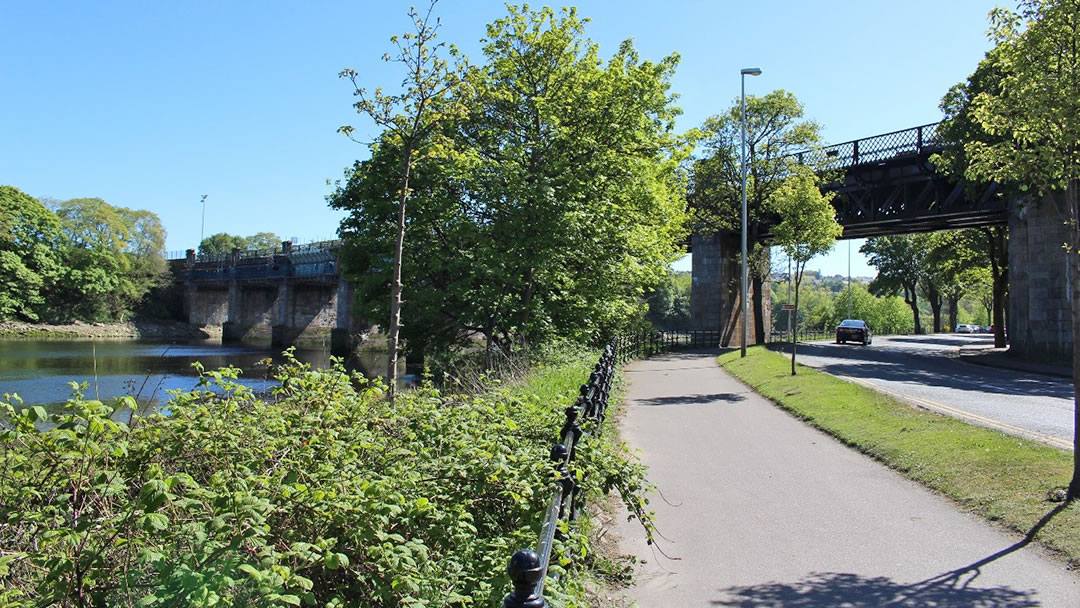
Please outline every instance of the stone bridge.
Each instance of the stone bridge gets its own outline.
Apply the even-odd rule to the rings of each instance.
[[[337,253],[340,243],[332,241],[297,247],[285,241],[279,251],[233,251],[230,255],[207,259],[198,258],[194,250],[188,250],[182,268],[176,273],[184,288],[184,307],[189,323],[196,326],[221,325],[223,342],[252,341],[269,341],[275,348],[293,345],[329,346],[335,354],[345,354],[354,346],[355,336],[366,328],[353,310],[353,289],[341,276]]]

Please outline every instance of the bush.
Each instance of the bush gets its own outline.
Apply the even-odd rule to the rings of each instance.
[[[0,606],[290,606],[491,606],[509,591],[505,563],[516,548],[534,546],[553,474],[547,455],[566,407],[589,368],[581,359],[544,374],[542,394],[503,388],[482,396],[446,395],[428,387],[402,394],[392,408],[383,398],[383,389],[337,367],[319,372],[292,360],[277,372],[281,387],[263,397],[237,383],[238,369],[202,372],[198,389],[174,395],[166,414],[132,418],[128,424],[113,419],[117,410],[132,404],[128,398],[110,406],[75,394],[64,413],[50,416],[40,407],[18,410],[12,402],[0,403],[9,421],[0,436]],[[583,451],[578,470],[595,483],[594,493],[620,487],[636,513],[643,507],[641,468],[621,459],[611,443],[597,442],[595,448]],[[557,599],[580,589],[580,577],[572,576],[545,589]],[[561,550],[587,551],[587,540],[573,532]]]

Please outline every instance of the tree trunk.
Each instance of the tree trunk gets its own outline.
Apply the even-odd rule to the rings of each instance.
[[[931,283],[927,282],[927,297],[932,310],[933,324],[933,329],[934,333],[941,333],[941,318],[942,298],[940,293],[936,286]]]
[[[530,319],[531,305],[534,289],[534,278],[535,268],[531,267],[527,269],[524,277],[525,287],[521,300],[522,306],[522,310],[520,320],[520,327],[518,331],[518,339],[521,346],[524,346],[526,342],[527,328]]]
[[[796,376],[796,346],[797,342],[795,329],[793,327],[792,334],[791,365],[791,375]],[[799,285],[801,281],[801,271],[797,271],[797,274],[795,282],[795,294],[794,309],[793,313],[796,319],[798,318],[799,304]]]
[[[388,399],[392,405],[396,396],[397,380],[398,340],[400,327],[402,282],[401,282],[406,203],[408,195],[408,185],[412,159],[412,147],[406,146],[399,203],[396,241],[393,264],[391,288],[391,315],[387,341],[388,349]]]
[[[1080,281],[1074,278],[1080,276],[1080,219],[1080,211],[1077,207],[1078,201],[1077,189],[1080,185],[1075,179],[1069,181],[1066,186],[1065,199],[1071,241],[1071,246],[1068,253],[1071,273],[1074,280],[1070,281],[1072,293],[1071,299],[1073,334],[1074,419],[1073,441],[1074,447],[1073,453],[1074,467],[1072,478],[1068,488],[1068,498],[1073,500],[1080,499],[1080,349],[1077,345],[1077,337],[1080,337]]]
[[[957,308],[959,303],[960,297],[958,294],[953,293],[948,296],[949,320],[949,328],[951,331],[955,331],[958,321],[958,312]]]
[[[989,247],[992,276],[992,323],[994,327],[994,334],[995,348],[1002,348],[1006,347],[1004,308],[1005,294],[1008,288],[1007,269],[1007,248],[1004,230],[998,227],[985,229],[989,239]]]
[[[917,335],[923,334],[922,329],[917,299],[916,289],[913,284],[910,288],[907,286],[904,287],[905,293],[905,302],[908,303],[912,310],[914,319],[914,333]]]
[[[766,341],[763,304],[763,279],[759,276],[752,276],[753,303],[754,344],[764,344]]]

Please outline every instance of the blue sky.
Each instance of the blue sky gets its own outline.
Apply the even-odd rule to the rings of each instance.
[[[200,197],[207,193],[205,233],[225,232],[246,235],[265,230],[304,241],[334,237],[341,215],[326,206],[327,180],[339,179],[345,167],[365,155],[364,147],[335,132],[343,123],[356,126],[360,135],[374,136],[376,130],[353,113],[351,89],[337,74],[344,66],[357,69],[364,84],[394,89],[402,74],[380,59],[391,47],[387,38],[408,28],[408,2],[385,0],[282,2],[100,2],[0,0],[0,85],[0,181],[42,198],[101,197],[112,204],[155,211],[166,227],[170,251],[196,246],[200,233]],[[793,92],[805,105],[807,116],[821,123],[827,142],[840,142],[940,120],[938,102],[949,86],[967,77],[988,48],[986,13],[998,3],[982,0],[841,1],[817,2],[769,0],[753,2],[624,0],[575,2],[580,14],[593,19],[586,31],[608,57],[623,39],[632,38],[644,58],[657,59],[676,51],[683,58],[672,83],[684,112],[678,127],[688,130],[738,100],[740,67],[761,66],[763,76],[747,79],[747,93],[762,94],[779,87]],[[442,0],[437,10],[444,24],[440,37],[478,61],[486,24],[506,13],[503,3],[484,0]],[[842,242],[833,253],[808,265],[829,274],[847,273],[847,244]],[[851,270],[857,277],[875,274],[856,251]]]

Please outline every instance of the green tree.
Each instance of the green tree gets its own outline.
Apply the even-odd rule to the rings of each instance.
[[[37,321],[47,316],[48,298],[63,281],[63,263],[60,256],[65,242],[59,219],[40,202],[11,186],[0,186],[0,319],[19,319],[27,321]]]
[[[397,50],[397,56],[385,55],[384,60],[401,63],[406,74],[402,84],[405,90],[397,95],[386,95],[380,87],[369,93],[358,85],[358,72],[348,67],[338,75],[351,81],[357,99],[354,108],[384,130],[380,145],[399,148],[401,162],[396,194],[397,204],[396,234],[391,281],[391,299],[388,332],[388,398],[392,403],[396,392],[398,355],[402,300],[402,260],[406,227],[406,207],[410,192],[409,180],[414,164],[440,152],[439,136],[444,123],[456,120],[464,113],[464,107],[453,94],[460,85],[465,64],[461,60],[453,67],[438,55],[444,44],[435,42],[440,21],[431,22],[432,13],[438,0],[431,0],[428,10],[422,17],[413,7],[408,13],[414,27],[413,31],[391,39]],[[352,126],[343,126],[338,130],[350,137],[355,132]],[[449,53],[453,58],[462,59],[455,48],[450,46]]]
[[[932,160],[946,173],[969,183],[966,193],[968,197],[982,196],[992,184],[994,191],[991,195],[999,197],[1023,195],[1028,186],[1026,181],[1006,180],[994,182],[995,175],[982,169],[975,163],[986,163],[985,151],[1006,148],[1011,145],[1008,134],[1001,129],[989,129],[977,114],[982,100],[1002,95],[1005,77],[1011,69],[1004,55],[1005,46],[999,46],[989,52],[965,82],[954,85],[944,97],[940,106],[945,117],[937,129],[945,144],[943,152]],[[1008,282],[1007,230],[998,227],[978,231],[964,231],[956,243],[956,257],[971,262],[969,252],[976,252],[977,262],[990,267],[993,284],[990,293],[994,300],[989,318],[993,320],[996,348],[1006,347],[1004,311]],[[958,288],[957,280],[963,273],[956,263],[942,267],[945,275],[938,277],[949,282],[953,288]],[[955,300],[951,300],[950,311],[955,311]],[[941,255],[941,261],[948,261],[950,257]],[[951,318],[951,325],[955,327],[957,319]]]
[[[958,322],[958,303],[970,286],[968,281],[969,271],[985,262],[982,232],[974,229],[935,232],[929,236],[929,248],[926,261],[932,281],[948,304],[949,312],[948,326],[954,330]],[[935,332],[941,331],[940,319],[935,317]]]
[[[644,316],[643,294],[663,281],[685,235],[685,181],[679,165],[688,153],[688,141],[673,133],[676,110],[668,89],[677,58],[672,56],[657,63],[642,61],[628,41],[604,64],[594,43],[584,39],[584,24],[573,9],[532,11],[511,5],[508,16],[489,25],[484,64],[469,69],[467,86],[456,91],[469,114],[442,127],[445,153],[416,168],[410,183],[403,271],[409,285],[410,323],[403,327],[410,349],[462,347],[482,335],[489,352],[561,337],[584,341],[611,334]],[[359,296],[375,308],[391,280],[394,242],[387,228],[395,208],[383,201],[396,190],[390,172],[401,161],[401,149],[379,143],[368,160],[356,165],[330,200],[332,205],[349,211],[340,231],[346,241],[349,273],[362,281]]]
[[[236,249],[243,251],[275,251],[279,249],[283,240],[277,234],[270,232],[259,232],[253,235],[245,237],[226,233],[217,233],[205,238],[200,242],[198,250],[198,258],[202,260],[211,260],[224,259],[231,255],[232,251]]]
[[[65,292],[57,298],[55,313],[88,320],[123,319],[149,290],[166,280],[167,268],[163,257],[165,234],[157,215],[147,211],[115,207],[98,198],[70,199],[58,204],[56,209],[67,244],[64,255],[68,276],[64,283]]]
[[[835,327],[843,320],[847,318],[861,319],[867,322],[873,332],[882,335],[911,333],[914,329],[912,315],[908,306],[902,298],[893,295],[875,296],[862,284],[854,282],[850,291],[846,289],[837,293],[833,314],[828,323],[830,327]],[[851,315],[847,315],[849,298],[851,302]]]
[[[772,206],[773,195],[798,163],[791,155],[820,143],[820,126],[816,123],[805,119],[803,106],[792,93],[778,89],[762,97],[746,96],[747,212],[748,270],[752,283],[755,342],[765,342],[763,317],[763,284],[769,273],[768,248],[759,242],[764,230],[779,219],[776,209]],[[736,232],[741,230],[741,190],[742,170],[740,162],[741,132],[741,104],[737,100],[726,113],[708,118],[703,127],[705,155],[693,163],[691,184],[688,197],[696,230],[701,233]]]
[[[895,295],[899,292],[912,312],[915,334],[923,334],[918,303],[918,286],[926,274],[927,234],[915,234],[913,235],[885,236],[868,239],[859,251],[869,256],[868,263],[878,269],[878,276],[871,282],[870,291],[876,295]]]
[[[679,273],[671,272],[665,281],[646,294],[646,302],[648,306],[648,319],[655,327],[665,330],[675,330],[688,328],[690,324],[690,292],[691,288],[689,273]]]
[[[228,257],[234,249],[246,249],[246,239],[243,237],[226,233],[217,233],[203,239],[200,243],[198,249],[198,259],[203,260],[213,260],[224,259]]]
[[[244,238],[243,248],[249,250],[272,251],[278,250],[281,246],[283,239],[276,234],[271,232],[259,232],[251,236]]]
[[[775,245],[783,249],[793,264],[793,279],[795,287],[795,316],[799,314],[799,288],[807,262],[815,256],[829,251],[842,232],[842,228],[836,220],[831,201],[835,193],[822,194],[818,186],[818,178],[811,168],[801,167],[780,184],[772,196],[771,204],[782,219],[773,229]],[[791,374],[796,375],[796,331],[791,332]]]
[[[969,161],[966,171],[972,178],[1032,186],[1037,193],[1062,201],[1070,232],[1069,257],[1072,276],[1080,276],[1080,210],[1078,196],[1080,185],[1080,0],[1022,0],[1018,13],[996,8],[991,14],[990,36],[996,44],[994,58],[1003,73],[999,91],[981,91],[972,102],[975,119],[984,130],[999,141],[972,140],[964,145]],[[1074,348],[1074,379],[1078,389],[1074,396],[1074,442],[1080,445],[1080,348]],[[1080,281],[1073,281],[1071,298],[1074,335],[1080,335]],[[1070,498],[1080,497],[1080,449],[1074,455],[1074,473],[1067,492]]]

